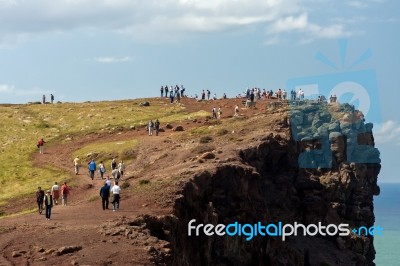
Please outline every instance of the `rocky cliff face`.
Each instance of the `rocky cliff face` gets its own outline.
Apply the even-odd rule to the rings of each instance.
[[[300,223],[305,225],[322,223],[322,225],[347,223],[350,230],[364,226],[369,227],[374,225],[373,196],[378,194],[377,177],[380,170],[379,152],[375,149],[371,124],[365,124],[361,113],[348,106],[330,106],[312,103],[291,108],[287,117],[283,113],[281,121],[277,121],[281,132],[255,138],[245,147],[241,146],[236,153],[236,158],[215,165],[206,170],[199,171],[181,190],[174,204],[173,215],[164,220],[164,238],[171,243],[172,256],[167,264],[180,265],[374,265],[375,252],[372,235],[362,236],[352,233],[348,236],[333,235],[291,236],[282,241],[281,237],[269,236],[256,236],[248,242],[245,236],[206,236],[203,232],[198,236],[188,236],[188,222],[196,218],[196,224],[228,224],[236,222],[244,224],[268,224],[281,222],[289,224]]]

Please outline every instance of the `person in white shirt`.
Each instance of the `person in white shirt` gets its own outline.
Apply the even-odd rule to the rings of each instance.
[[[52,187],[51,190],[51,194],[53,198],[55,204],[58,205],[58,201],[60,196],[59,189],[60,189],[58,184],[57,183],[56,181],[55,183]]]
[[[113,187],[112,187],[110,191],[112,192],[113,196],[112,205],[113,203],[113,211],[119,210],[120,200],[120,196],[121,188],[119,187],[118,182],[115,182]]]
[[[105,182],[109,187],[111,187],[111,183],[110,178],[108,175]]]
[[[118,165],[118,170],[120,174],[120,178],[122,178],[124,174],[125,169],[125,165],[123,161],[121,159],[121,161]]]

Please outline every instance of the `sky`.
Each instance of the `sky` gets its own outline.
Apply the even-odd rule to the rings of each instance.
[[[398,116],[397,79],[400,75],[400,14],[400,1],[394,0],[303,0],[164,0],[160,1],[118,0],[0,0],[0,103],[23,103],[41,100],[42,95],[54,94],[56,101],[73,102],[135,98],[159,96],[160,85],[184,85],[188,95],[199,94],[202,89],[208,89],[219,96],[225,93],[232,98],[249,87],[259,87],[263,89],[291,88],[288,84],[303,85],[307,94],[316,89],[327,96],[331,91],[325,88],[329,82],[337,82],[336,91],[345,98],[343,87],[349,88],[356,97],[348,96],[349,101],[372,110],[366,117],[368,122],[375,122],[374,133],[377,147],[381,152],[382,170],[379,178],[380,182],[400,182],[396,164],[400,146],[400,120]]]

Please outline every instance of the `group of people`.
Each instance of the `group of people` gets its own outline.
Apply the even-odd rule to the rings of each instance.
[[[70,188],[68,187],[66,182],[65,181],[61,187],[55,181],[55,184],[50,188],[52,189],[47,190],[45,194],[41,187],[38,187],[38,189],[36,192],[36,198],[38,209],[39,214],[42,214],[43,209],[45,208],[45,214],[46,220],[50,220],[51,216],[51,212],[53,205],[58,205],[58,202],[61,195],[62,201],[62,206],[67,206],[67,202],[68,196],[70,193]]]
[[[220,120],[222,115],[222,109],[221,105],[218,109],[218,111],[216,107],[213,107],[212,110],[212,119],[216,119]]]
[[[94,180],[95,174],[98,169],[98,171],[101,179],[102,179],[106,178],[104,176],[106,172],[106,168],[103,162],[104,161],[100,161],[99,165],[97,165],[94,159],[91,159],[88,163],[87,169],[88,168],[89,177],[93,180]],[[125,164],[123,160],[121,160],[118,164],[115,159],[116,158],[113,158],[111,164],[111,175],[114,179],[118,181],[123,177],[125,169]],[[79,156],[76,156],[73,162],[74,167],[75,175],[78,175],[80,170],[81,164],[81,162]]]
[[[45,104],[46,102],[46,97],[43,93],[42,98],[42,104]],[[53,105],[54,102],[54,95],[52,94],[50,94],[50,100]]]
[[[111,188],[111,183],[108,176],[106,183],[105,181],[104,186],[100,188],[100,196],[102,200],[102,206],[103,210],[109,209],[109,200],[110,194],[111,192],[113,196],[113,200],[111,202],[113,206],[113,211],[115,211],[119,210],[120,204],[120,197],[121,189],[118,181],[115,181],[113,186]]]
[[[156,136],[158,136],[160,128],[160,123],[158,119],[157,118],[155,122],[154,122],[151,120],[149,121],[147,126],[148,130],[149,137],[150,136],[154,135],[153,134],[153,130],[154,131],[156,132]]]
[[[165,85],[165,87],[161,85],[160,92],[161,97],[170,98],[170,102],[171,104],[174,103],[174,99],[176,98],[176,102],[179,103],[180,103],[180,99],[183,97],[187,97],[185,95],[185,90],[186,90],[183,85],[179,86],[178,85],[172,86]]]

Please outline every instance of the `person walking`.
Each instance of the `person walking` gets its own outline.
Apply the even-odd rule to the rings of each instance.
[[[108,209],[109,204],[110,188],[107,183],[108,182],[105,182],[103,187],[101,187],[100,192],[100,196],[102,200],[102,206],[103,210]]]
[[[52,93],[50,98],[51,100],[52,105],[54,101],[54,95]]]
[[[106,183],[108,187],[110,190],[111,184],[110,178],[108,175],[105,182],[105,185]]]
[[[62,206],[67,206],[67,201],[69,193],[70,195],[70,191],[69,187],[68,187],[66,182],[65,181],[61,188],[62,204]]]
[[[158,119],[155,121],[155,124],[156,136],[158,136],[160,127],[160,123]]]
[[[217,119],[217,111],[216,107],[213,107],[212,110],[212,119]]]
[[[111,191],[113,194],[113,198],[112,202],[113,206],[113,211],[119,210],[120,202],[120,196],[121,188],[119,186],[117,181],[116,181],[111,189]]]
[[[222,115],[222,109],[221,105],[218,109],[217,117],[219,121],[220,120]]]
[[[39,149],[40,154],[43,154],[44,152],[44,144],[45,142],[43,138],[42,138],[38,141],[37,146]]]
[[[153,132],[153,127],[154,125],[152,120],[150,120],[148,124],[149,137],[150,136],[152,136]]]
[[[239,107],[240,106],[236,105],[234,111],[234,115],[236,118],[239,114]]]
[[[119,164],[118,165],[118,170],[120,174],[120,178],[122,178],[124,174],[125,169],[125,165],[123,161],[121,160]]]
[[[42,191],[41,187],[38,187],[38,189],[36,193],[37,202],[38,210],[39,214],[41,214],[43,209],[43,202],[45,194],[43,190]]]
[[[166,85],[164,91],[165,89],[165,96],[167,99],[169,90],[168,88],[168,85]]]
[[[55,183],[52,187],[51,189],[51,193],[53,200],[56,206],[57,205],[58,205],[59,196],[60,196],[59,190],[60,190],[59,186],[56,181]]]
[[[78,175],[79,173],[79,168],[81,167],[81,163],[79,157],[80,156],[76,156],[76,157],[73,161],[75,173],[75,175]]]
[[[47,192],[45,196],[44,197],[45,213],[47,221],[48,220],[50,220],[51,215],[51,211],[53,204],[53,199],[49,189]]]
[[[113,170],[117,168],[117,163],[115,159],[116,158],[113,158],[111,164],[111,170]]]
[[[42,104],[45,104],[46,102],[46,97],[43,93],[42,98]]]
[[[170,94],[170,103],[173,104],[174,100],[174,93],[172,88],[171,87]]]
[[[90,177],[93,181],[94,178],[94,176],[96,169],[96,164],[94,160],[95,159],[92,159],[89,164],[88,167],[90,175]]]
[[[99,165],[99,172],[101,176],[101,179],[105,178],[103,177],[105,172],[106,172],[105,166],[104,165],[102,160]]]

